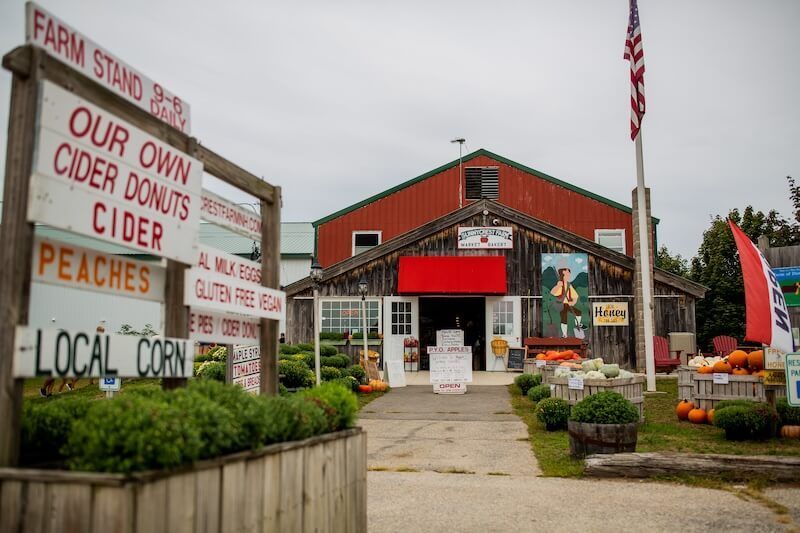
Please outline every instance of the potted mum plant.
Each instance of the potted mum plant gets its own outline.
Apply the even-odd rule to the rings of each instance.
[[[590,396],[579,402],[572,409],[568,423],[568,429],[570,445],[570,453],[573,457],[580,458],[596,453],[605,454],[635,451],[638,433],[639,415],[638,409],[618,392],[604,391]]]

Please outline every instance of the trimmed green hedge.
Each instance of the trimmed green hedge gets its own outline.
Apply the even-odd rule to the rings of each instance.
[[[748,404],[730,405],[715,410],[713,424],[725,430],[725,438],[729,440],[764,440],[775,436],[778,423],[778,414],[772,406],[766,403],[747,402]]]
[[[65,460],[70,469],[125,473],[153,469],[166,469],[199,460],[279,442],[301,439],[353,426],[359,403],[347,384],[332,382],[299,394],[272,397],[251,395],[239,387],[208,380],[192,380],[185,389],[165,391],[155,388],[122,394],[110,400],[89,400],[81,399],[28,403],[25,407],[23,422],[23,441],[29,448],[25,451],[58,450],[60,454],[53,458]]]
[[[551,396],[551,391],[549,385],[537,385],[528,390],[527,395],[530,400],[534,402],[538,402]]]
[[[522,374],[514,378],[514,382],[520,390],[522,395],[527,395],[528,391],[532,388],[541,384],[542,378],[541,374],[534,375],[532,374]]]
[[[604,391],[592,395],[578,402],[572,409],[569,420],[583,423],[606,424],[625,424],[639,421],[639,413],[637,408],[628,400],[618,393],[609,391]]]

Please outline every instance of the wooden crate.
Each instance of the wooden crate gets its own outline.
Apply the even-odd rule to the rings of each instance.
[[[679,398],[693,401],[697,407],[708,410],[715,407],[718,402],[725,400],[741,399],[762,402],[767,402],[767,392],[762,379],[756,376],[742,375],[729,375],[729,384],[714,384],[713,379],[713,374],[700,374],[694,367],[682,366],[678,370],[678,390]],[[771,386],[770,390],[775,390],[776,397],[786,396],[785,386]]]
[[[546,361],[545,367],[536,367],[536,359],[525,359],[524,368],[524,373],[537,374],[542,374],[542,383],[546,384],[551,382],[549,381],[553,378],[555,370],[563,361],[559,360],[555,361]],[[581,363],[587,359],[583,359],[581,360],[575,360],[569,361],[575,363]]]
[[[634,404],[639,411],[640,421],[644,421],[644,403],[643,388],[645,379],[643,375],[636,375],[631,378],[597,379],[590,379],[584,380],[584,390],[569,389],[568,383],[569,377],[551,377],[548,383],[551,387],[551,397],[561,398],[567,401],[570,405],[574,405],[585,398],[599,392],[608,391],[617,392]]]

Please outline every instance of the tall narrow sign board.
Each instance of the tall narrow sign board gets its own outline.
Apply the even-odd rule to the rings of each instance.
[[[41,223],[192,265],[196,257],[202,184],[202,163],[96,106],[49,82],[43,82],[33,170],[30,186],[28,221]]]
[[[156,117],[184,133],[189,134],[191,129],[190,108],[189,104],[130,66],[33,2],[26,2],[26,42],[38,46],[76,70]]]

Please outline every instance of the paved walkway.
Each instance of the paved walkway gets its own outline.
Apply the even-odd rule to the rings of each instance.
[[[763,505],[741,499],[729,492],[650,482],[579,480],[541,477],[527,438],[527,428],[513,413],[505,386],[470,386],[467,396],[441,396],[432,394],[430,385],[399,388],[364,407],[359,422],[368,432],[368,519],[370,532],[427,531],[633,531],[785,531],[797,529],[800,512],[800,488],[771,489],[765,493],[790,509],[789,524],[778,522],[779,517]]]

